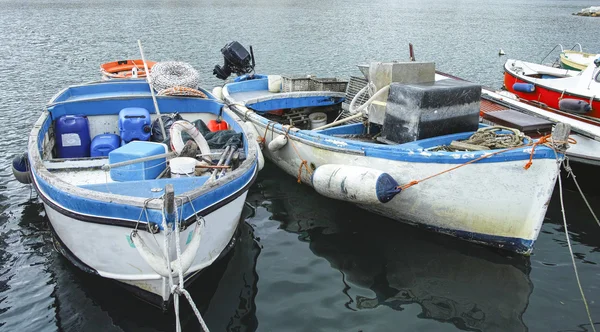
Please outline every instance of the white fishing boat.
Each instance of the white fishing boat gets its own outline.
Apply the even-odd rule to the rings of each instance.
[[[532,143],[516,134],[516,146],[508,149],[493,148],[476,151],[443,151],[454,142],[469,139],[479,128],[481,86],[458,80],[436,81],[433,63],[371,63],[370,70],[372,97],[363,97],[367,87],[355,95],[349,106],[349,116],[336,120],[342,99],[338,91],[281,91],[289,82],[281,84],[281,76],[244,76],[222,87],[222,96],[232,110],[245,120],[250,131],[255,130],[254,136],[260,136],[265,156],[300,182],[313,187],[318,193],[333,198],[352,202],[363,208],[381,215],[475,242],[526,254],[530,253],[539,233],[559,169],[562,154],[543,144],[532,150]],[[356,104],[360,98],[369,99],[357,108]],[[352,119],[361,121],[349,124]]]
[[[594,59],[598,57],[600,54],[585,53],[587,52],[572,50],[565,50],[559,54],[561,67],[566,69],[573,70],[582,71],[586,69],[589,65],[593,64]]]
[[[30,181],[44,204],[57,249],[77,267],[87,272],[116,281],[146,301],[166,309],[175,293],[180,294],[196,275],[227,253],[234,243],[246,195],[258,172],[256,143],[247,139],[242,121],[206,90],[197,88],[204,98],[172,95],[155,95],[149,84],[142,80],[110,80],[68,87],[53,97],[44,109],[30,133],[27,158],[16,158],[16,174],[21,181]],[[228,130],[215,133],[198,130],[198,124],[219,121],[227,124]],[[217,149],[212,139],[218,136],[228,142]],[[183,131],[194,139],[184,144],[181,136]],[[163,142],[168,133],[171,140],[169,145]]]

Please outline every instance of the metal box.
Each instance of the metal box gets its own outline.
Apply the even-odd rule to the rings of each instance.
[[[480,108],[481,86],[470,82],[447,79],[434,82],[410,84],[391,83],[381,137],[386,141],[397,143],[403,143],[433,137],[456,133],[474,131],[478,130]]]
[[[432,62],[393,62],[389,63],[375,62],[371,62],[369,69],[369,81],[373,83],[377,91],[386,86],[394,82],[405,83],[414,83],[433,82],[435,79],[435,64]],[[377,124],[383,124],[385,111],[386,108],[385,103],[389,94],[384,94],[375,100],[369,110],[369,122]]]

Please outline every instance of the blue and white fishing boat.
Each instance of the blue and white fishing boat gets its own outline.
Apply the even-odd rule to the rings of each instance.
[[[145,80],[111,80],[67,87],[52,98],[33,127],[29,137],[27,160],[17,158],[15,166],[19,171],[19,161],[29,169],[22,181],[30,180],[43,202],[58,250],[75,265],[84,271],[117,281],[146,301],[166,309],[173,296],[174,287],[181,289],[199,273],[227,253],[234,243],[246,195],[258,172],[257,145],[246,137],[243,122],[204,89],[180,88],[187,96],[177,95],[177,91],[156,96]],[[225,122],[229,129],[218,133],[208,133],[205,138],[192,123],[201,123],[214,121]],[[207,135],[229,138],[225,146],[216,149]],[[188,133],[195,143],[181,140],[182,131]],[[171,145],[162,144],[167,130],[170,134]],[[158,111],[162,111],[162,124],[158,120]],[[178,113],[173,117],[166,114]]]
[[[212,91],[221,95],[227,106],[245,120],[250,131],[262,139],[264,155],[282,169],[325,196],[352,202],[363,208],[384,216],[471,241],[529,255],[539,233],[558,173],[562,154],[549,147],[541,145],[532,150],[532,142],[515,131],[512,136],[518,140],[511,149],[485,148],[470,152],[462,148],[446,151],[446,147],[470,138],[479,128],[481,87],[464,81],[452,80],[435,81],[434,64],[412,63],[372,63],[369,70],[370,83],[346,102],[342,113],[340,91],[290,91],[289,85],[293,83],[280,76],[245,76]],[[372,92],[370,98],[365,94],[370,88]],[[502,132],[493,139],[501,139]],[[526,170],[530,156],[532,162]]]

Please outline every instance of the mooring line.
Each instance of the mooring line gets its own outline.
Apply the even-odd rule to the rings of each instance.
[[[554,148],[555,155],[558,165],[558,173],[559,193],[560,197],[561,209],[565,234],[575,275],[578,287],[584,304],[591,327],[593,332],[596,332],[593,319],[592,319],[588,303],[585,296],[582,285],[580,280],[572,247],[569,236],[564,204],[562,183],[561,174],[561,162],[555,149]],[[565,154],[563,161],[569,159]],[[566,170],[572,174],[572,170]],[[552,141],[553,146],[555,141]],[[567,163],[568,166],[568,160]]]

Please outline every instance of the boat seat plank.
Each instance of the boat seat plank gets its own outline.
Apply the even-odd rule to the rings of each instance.
[[[81,188],[107,193],[108,193],[139,197],[161,197],[164,193],[164,189],[167,184],[173,184],[175,195],[180,195],[198,188],[204,184],[209,178],[209,176],[193,176],[195,177],[175,178],[165,178],[150,180],[119,182],[115,182],[80,185]]]
[[[531,132],[540,132],[547,133],[551,132],[553,123],[547,120],[536,117],[509,109],[496,111],[488,112],[483,114],[484,119],[491,121],[499,125],[514,128],[526,133]]]
[[[49,160],[44,161],[44,166],[50,171],[55,170],[76,169],[99,168],[108,163],[108,157],[94,157],[92,158],[67,158],[63,159],[57,158]]]

